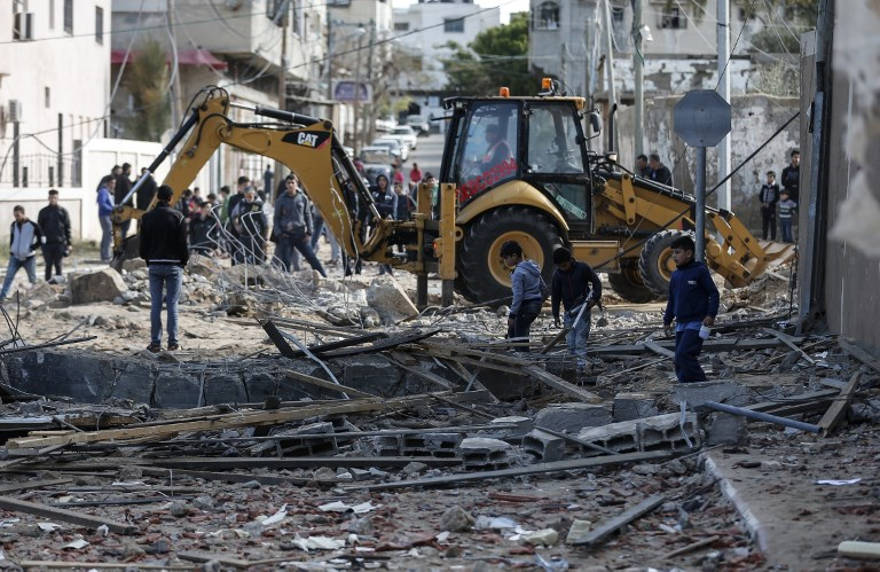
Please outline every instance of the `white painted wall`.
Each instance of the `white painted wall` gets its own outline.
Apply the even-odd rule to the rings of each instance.
[[[104,118],[109,111],[110,69],[110,0],[73,0],[73,33],[64,30],[64,0],[29,0],[16,5],[10,0],[4,0],[0,5],[0,124],[0,161],[9,154],[0,176],[0,189],[12,187],[12,160],[13,126],[9,113],[9,105],[12,99],[21,103],[20,138],[21,174],[26,166],[29,186],[44,186],[49,184],[49,169],[53,171],[54,184],[58,184],[57,161],[59,113],[62,119],[63,185],[71,185],[74,160],[74,141],[85,142],[104,135]],[[33,41],[12,41],[14,6],[33,14]],[[101,44],[96,38],[96,8],[103,9],[103,36]]]

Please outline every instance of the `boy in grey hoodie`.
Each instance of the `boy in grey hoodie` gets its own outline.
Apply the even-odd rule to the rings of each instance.
[[[10,245],[10,257],[6,274],[0,294],[0,302],[5,300],[13,281],[15,275],[20,268],[24,267],[27,273],[30,284],[36,283],[36,251],[43,242],[41,230],[37,224],[26,217],[24,206],[16,205],[13,210],[14,220],[11,226]]]
[[[508,338],[528,338],[530,326],[539,314],[544,298],[545,287],[540,268],[533,261],[524,259],[521,246],[516,241],[507,241],[502,245],[501,256],[506,266],[513,268],[512,281],[513,300],[510,307],[508,322]]]

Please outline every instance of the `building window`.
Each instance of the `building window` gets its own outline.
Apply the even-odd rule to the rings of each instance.
[[[454,19],[444,19],[444,32],[449,33],[463,33],[465,25],[464,18],[456,18]]]
[[[50,87],[46,86],[44,88],[44,104],[45,108],[50,108],[51,104],[51,94]]]
[[[557,2],[547,1],[540,4],[536,12],[535,29],[551,30],[559,29],[559,6]]]
[[[73,34],[73,0],[64,0],[64,16],[63,23],[64,31],[69,34]]]
[[[618,26],[623,25],[625,17],[625,12],[624,8],[617,6],[613,6],[611,10],[612,18],[613,25]]]
[[[682,29],[686,28],[686,17],[683,15],[678,7],[672,7],[666,6],[661,15],[660,28],[667,29]]]
[[[21,0],[15,0],[13,4],[13,21],[12,40],[16,41],[33,40],[33,13],[26,12],[27,8],[26,3]]]
[[[327,0],[326,4],[329,6],[344,6],[342,7],[348,6],[351,4],[351,0]]]
[[[394,30],[400,32],[404,32],[409,30],[409,22],[395,22],[394,25]]]
[[[104,21],[103,8],[99,7],[95,7],[95,39],[98,44],[103,44],[103,29]]]

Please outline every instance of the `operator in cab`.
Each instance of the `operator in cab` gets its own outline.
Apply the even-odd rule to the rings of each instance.
[[[500,127],[496,123],[486,127],[485,136],[486,143],[490,146],[480,162],[481,170],[485,172],[507,160],[512,156],[511,150],[509,145],[502,135]]]

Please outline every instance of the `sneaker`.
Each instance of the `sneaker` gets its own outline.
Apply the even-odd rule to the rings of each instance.
[[[158,343],[150,343],[147,348],[147,351],[149,351],[152,353],[158,353],[162,351],[161,345]]]
[[[169,351],[176,351],[180,350],[180,345],[176,342],[169,342],[167,349]]]

